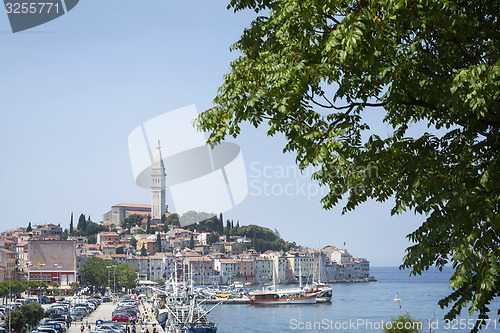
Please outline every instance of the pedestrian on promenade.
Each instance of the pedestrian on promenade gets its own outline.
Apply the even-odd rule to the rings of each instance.
[[[80,328],[81,332],[82,333],[84,332],[85,328],[83,324],[84,323],[82,323]]]

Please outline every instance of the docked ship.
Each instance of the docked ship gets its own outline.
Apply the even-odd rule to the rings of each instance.
[[[309,289],[307,288],[305,289],[312,293],[317,293],[317,302],[320,303],[331,303],[331,299],[333,295],[333,288],[331,287],[327,284],[319,282],[315,283],[313,283],[313,284]]]
[[[217,326],[214,322],[209,322],[207,316],[214,308],[221,304],[221,302],[208,310],[203,309],[204,304],[193,292],[193,286],[179,283],[176,278],[175,281],[169,281],[164,290],[154,288],[154,291],[161,301],[162,305],[157,315],[157,320],[166,333],[217,333]]]
[[[317,303],[318,292],[313,292],[309,293],[302,289],[287,289],[279,290],[273,289],[271,290],[267,290],[255,291],[251,293],[246,294],[250,300],[252,304],[272,305],[287,304],[313,304]]]
[[[162,311],[164,316],[166,314],[166,320],[164,326],[165,333],[217,333],[217,324],[208,321],[207,315],[211,310],[204,310],[201,306],[201,304],[195,295],[188,304],[170,304]]]

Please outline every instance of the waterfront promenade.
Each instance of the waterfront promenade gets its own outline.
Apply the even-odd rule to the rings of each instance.
[[[106,303],[102,303],[87,317],[86,317],[81,321],[73,321],[68,329],[65,333],[81,333],[81,325],[83,324],[85,328],[83,333],[87,333],[90,331],[95,331],[96,327],[96,321],[99,320],[107,321],[111,320],[113,311],[117,305],[110,302]],[[136,332],[141,333],[143,327],[145,332],[152,333],[155,327],[157,333],[164,333],[163,329],[158,324],[156,319],[148,302],[144,301],[139,305],[140,317],[144,318],[148,317],[148,325],[138,323],[136,326]],[[48,308],[50,305],[44,305],[43,308]],[[90,324],[90,330],[88,329]]]

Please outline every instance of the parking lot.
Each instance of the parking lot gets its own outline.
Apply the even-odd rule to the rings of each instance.
[[[83,333],[87,333],[89,331],[94,331],[96,328],[96,321],[99,320],[107,321],[111,320],[113,310],[115,309],[116,305],[111,302],[101,303],[89,316],[84,318],[80,321],[73,321],[68,329],[65,333],[81,333],[81,325],[83,324],[85,328]],[[140,333],[142,328],[147,332],[153,332],[153,326],[158,333],[163,333],[163,331],[152,314],[149,304],[145,303],[140,305],[139,308],[141,314],[140,317],[145,318],[147,315],[149,319],[148,325],[137,325],[137,333]],[[50,307],[50,304],[46,304],[42,307],[46,309]]]

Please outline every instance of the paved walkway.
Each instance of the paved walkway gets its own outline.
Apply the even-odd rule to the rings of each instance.
[[[97,320],[109,321],[112,317],[111,314],[117,305],[110,302],[106,303],[101,303],[96,310],[91,313],[90,316],[86,317],[81,321],[73,321],[68,329],[65,333],[81,333],[81,325],[83,324],[85,328],[84,333],[95,330],[95,324]],[[140,314],[136,328],[136,333],[141,333],[143,328],[145,333],[165,333],[158,323],[152,309],[151,305],[144,300],[139,306]],[[140,324],[140,318],[143,318],[143,325]],[[48,306],[44,304],[44,308],[48,308]],[[146,326],[146,318],[148,323]],[[90,330],[88,329],[90,324]]]
[[[110,302],[106,303],[102,303],[98,306],[96,310],[91,313],[90,316],[86,317],[81,321],[73,321],[70,328],[65,333],[81,333],[81,324],[83,323],[85,327],[84,333],[89,331],[88,327],[91,326],[91,331],[95,330],[95,325],[96,321],[100,319],[105,321],[107,320],[111,320],[111,314],[116,306]]]

